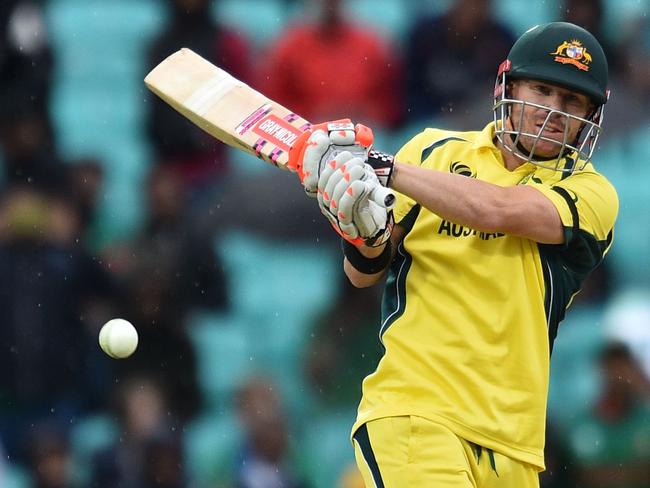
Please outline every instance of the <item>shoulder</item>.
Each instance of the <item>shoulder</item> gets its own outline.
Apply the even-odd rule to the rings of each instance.
[[[602,199],[618,206],[618,195],[614,186],[606,176],[596,170],[593,164],[590,161],[583,169],[576,171],[569,176],[558,182],[556,186],[571,188],[575,187],[578,188],[590,189]]]
[[[438,148],[451,144],[460,143],[462,144],[473,143],[479,132],[455,131],[433,128],[426,128],[418,133],[407,142],[398,153],[397,159],[402,162],[409,162],[404,160],[399,156],[405,153],[409,154],[411,160],[417,159],[418,164],[426,159]]]

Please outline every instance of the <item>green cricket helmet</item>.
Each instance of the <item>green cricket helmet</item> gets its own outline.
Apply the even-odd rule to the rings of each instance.
[[[494,90],[494,117],[496,125],[496,135],[505,147],[522,160],[559,171],[570,172],[581,169],[591,160],[601,128],[603,116],[603,107],[609,96],[608,85],[608,65],[603,49],[594,36],[581,27],[565,22],[553,22],[533,27],[525,32],[513,45],[506,60],[500,65]],[[508,82],[517,79],[530,79],[551,83],[588,96],[594,105],[594,109],[584,118],[529,102],[508,98]],[[545,109],[548,113],[545,122],[536,134],[521,131],[524,108],[528,106]],[[564,139],[560,141],[542,135],[551,117],[565,119]],[[535,155],[535,147],[540,140],[558,144],[558,154],[552,158],[541,158]],[[568,140],[570,120],[578,120],[583,125],[575,140]],[[520,121],[510,120],[512,107],[517,104],[522,106]],[[522,135],[532,141],[532,148],[524,148],[521,142]]]

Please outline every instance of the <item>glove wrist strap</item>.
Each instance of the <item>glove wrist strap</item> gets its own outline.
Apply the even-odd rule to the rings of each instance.
[[[367,158],[367,163],[374,169],[375,173],[378,178],[381,185],[388,188],[390,184],[390,180],[393,172],[394,164],[394,156],[378,151],[374,149],[370,149]]]
[[[358,248],[343,238],[341,244],[344,255],[352,266],[354,268],[361,273],[370,275],[371,274],[375,274],[384,270],[390,262],[391,256],[391,244],[388,240],[384,249],[379,256],[372,258],[368,258],[361,253]]]

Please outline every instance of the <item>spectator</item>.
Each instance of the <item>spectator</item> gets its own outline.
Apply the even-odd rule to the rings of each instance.
[[[25,454],[23,442],[36,423],[46,419],[68,429],[74,418],[85,411],[102,398],[95,378],[88,377],[96,370],[84,367],[95,348],[88,347],[96,339],[89,334],[92,325],[87,320],[84,310],[92,304],[106,300],[114,291],[102,267],[76,243],[78,220],[74,206],[62,196],[41,193],[32,188],[19,187],[5,193],[0,202],[0,328],[0,368],[4,377],[0,391],[0,438],[5,442],[9,456],[22,459]]]
[[[121,382],[114,393],[115,408],[120,428],[119,440],[113,445],[97,453],[94,457],[91,468],[92,474],[91,487],[96,488],[112,488],[118,486],[122,488],[182,488],[187,486],[178,434],[174,424],[175,419],[161,384],[155,378],[139,375],[134,375]]]
[[[288,430],[280,399],[271,382],[261,378],[254,378],[242,387],[237,398],[238,413],[244,428],[246,439],[240,455],[239,462],[236,472],[236,488],[307,488],[305,482],[300,480],[292,463]]]
[[[74,485],[74,476],[70,448],[67,437],[58,428],[46,425],[39,425],[30,438],[28,447],[29,457],[29,470],[32,482],[32,488],[68,488]]]
[[[211,246],[212,239],[208,236],[196,235],[186,216],[186,190],[169,167],[159,166],[152,169],[147,187],[148,213],[142,232],[130,241],[107,252],[112,271],[126,289],[120,314],[134,323],[138,329],[142,346],[124,367],[130,371],[143,371],[165,381],[170,391],[170,402],[183,418],[191,417],[200,404],[194,353],[186,331],[186,325],[190,312],[200,307],[215,310],[224,309],[227,304],[224,273]]]
[[[650,107],[648,95],[650,91],[650,83],[643,79],[650,80],[649,72],[650,52],[647,44],[643,39],[644,21],[637,22],[624,32],[618,32],[618,39],[607,38],[605,30],[604,6],[602,0],[564,0],[563,9],[564,16],[563,20],[577,24],[593,33],[600,40],[608,60],[611,77],[610,86],[612,97],[607,109],[604,124],[606,135],[610,138],[640,126],[650,115]]]
[[[80,221],[81,237],[89,242],[89,246],[94,244],[93,234],[96,230],[95,227],[98,223],[96,217],[96,213],[104,181],[104,172],[103,167],[100,161],[90,158],[84,158],[79,160],[71,162],[68,168],[68,183],[70,187],[70,194],[77,207]]]
[[[169,0],[171,7],[171,22],[154,41],[149,50],[148,68],[152,68],[166,57],[182,47],[188,47],[229,72],[239,79],[246,81],[250,79],[249,52],[247,42],[244,38],[224,25],[213,22],[211,12],[211,3],[207,0]],[[160,164],[170,165],[197,196],[221,178],[226,171],[225,146],[186,120],[157,97],[151,95],[147,124],[148,131],[155,153],[155,160]]]
[[[406,71],[408,76],[406,88],[408,96],[407,105],[409,119],[416,120],[433,117],[438,114],[452,120],[463,129],[466,124],[473,125],[474,106],[481,100],[491,100],[491,91],[497,67],[505,59],[514,41],[513,33],[491,16],[491,1],[481,0],[459,0],[446,12],[439,16],[425,17],[414,24],[408,37]],[[489,106],[479,110],[481,121]],[[477,92],[475,86],[485,86],[484,92]]]
[[[47,114],[49,107],[49,98],[54,60],[45,25],[45,20],[39,2],[22,0],[5,0],[0,8],[0,106],[9,115],[18,109]]]
[[[618,59],[618,70],[612,70],[611,97],[613,103],[606,116],[608,134],[616,134],[624,137],[627,134],[636,129],[647,126],[647,122],[650,117],[650,21],[645,15],[629,22],[624,26],[624,30],[621,34],[616,54]]]
[[[266,95],[312,121],[327,120],[340,117],[341,112],[355,119],[369,121],[377,127],[394,127],[400,120],[402,103],[398,96],[400,63],[394,52],[373,31],[356,26],[347,21],[343,8],[344,0],[318,0],[318,19],[314,22],[295,25],[284,32],[280,40],[268,50],[268,64],[259,83]]]
[[[566,441],[561,432],[553,423],[547,421],[546,431],[545,458],[546,470],[540,474],[540,488],[576,488],[574,483],[575,477],[573,460],[566,446]]]
[[[572,456],[575,460],[577,478],[574,484],[584,488],[638,488],[647,487],[650,479],[650,383],[627,347],[621,343],[609,343],[603,350],[599,359],[603,384],[601,393],[592,410],[582,419],[573,424],[570,434],[571,440],[570,445]]]
[[[46,114],[27,105],[15,110],[10,110],[3,104],[0,113],[0,142],[3,152],[4,165],[2,178],[5,188],[12,187],[18,185],[34,187],[39,191],[55,192],[62,192],[66,189],[67,181],[67,169],[57,156],[56,146],[49,127],[49,121]]]

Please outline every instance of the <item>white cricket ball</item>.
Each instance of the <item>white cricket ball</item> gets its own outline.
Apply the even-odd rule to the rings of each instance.
[[[99,345],[106,354],[115,359],[128,357],[134,352],[138,344],[138,335],[136,329],[129,321],[119,318],[115,318],[104,324],[99,333]]]

